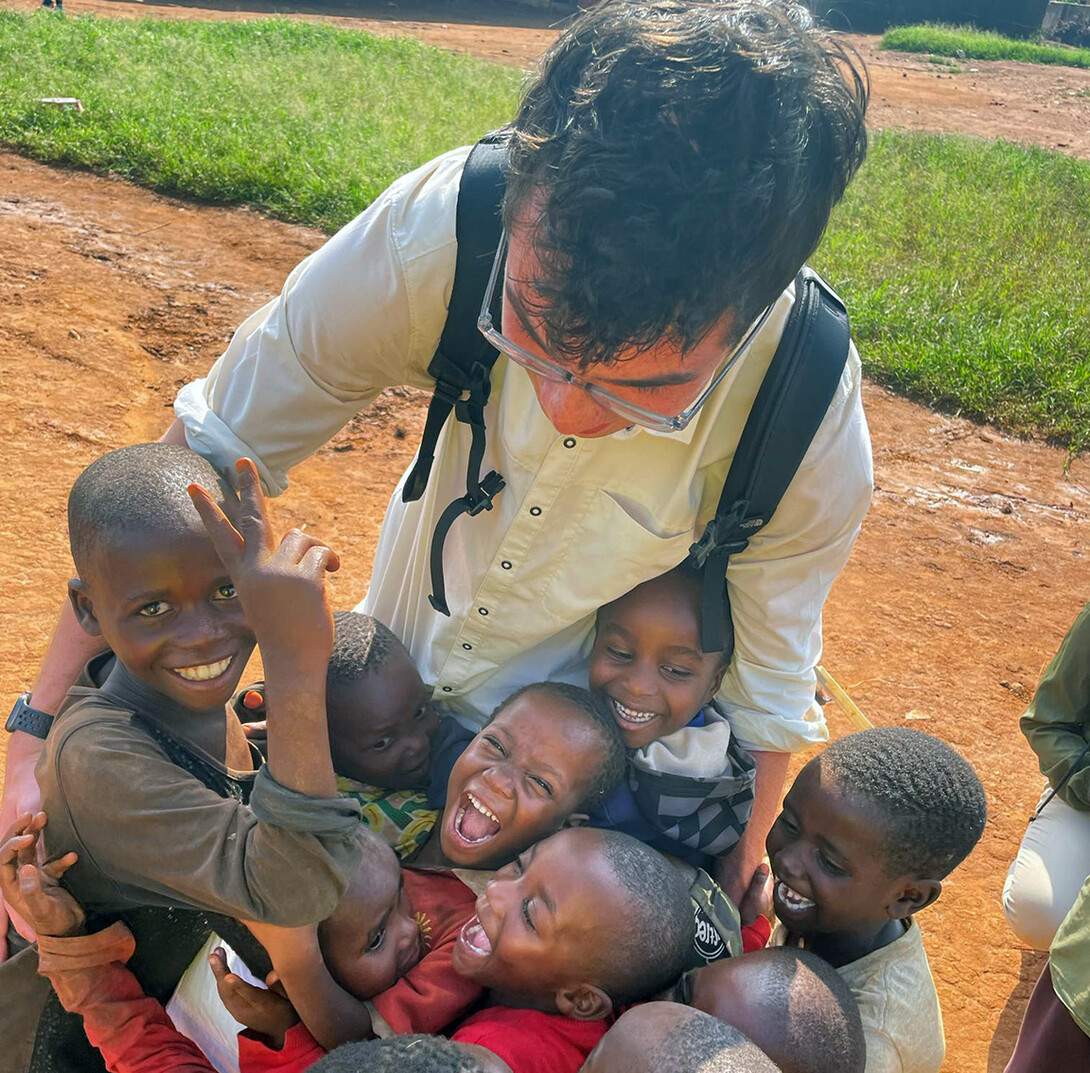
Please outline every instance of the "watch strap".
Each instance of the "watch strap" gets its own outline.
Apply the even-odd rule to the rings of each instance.
[[[10,733],[17,730],[22,731],[44,740],[47,736],[52,725],[54,718],[51,714],[32,707],[29,702],[30,694],[25,692],[17,700],[13,707],[4,728]]]

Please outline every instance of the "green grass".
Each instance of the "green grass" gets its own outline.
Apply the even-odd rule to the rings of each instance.
[[[989,31],[981,31],[969,26],[954,26],[934,24],[892,28],[886,32],[879,43],[881,49],[955,56],[959,50],[965,53],[966,58],[986,60],[1012,60],[1042,64],[1090,68],[1090,49],[1067,48],[1014,39]]]
[[[471,141],[512,114],[519,74],[508,69],[448,55],[415,43],[284,21],[229,23],[106,20],[0,13],[0,140],[40,159],[113,171],[158,189],[211,201],[252,204],[284,218],[334,229],[357,213],[394,177],[446,148]],[[1086,236],[1090,231],[1090,164],[1043,151],[956,137],[887,132],[874,138],[870,155],[813,261],[846,298],[868,375],[935,406],[991,421],[1013,432],[1043,434],[1079,449],[1090,447],[1090,292],[1086,285]],[[83,115],[37,106],[43,96],[80,96],[87,110]]]
[[[855,338],[869,376],[930,404],[992,422],[1012,432],[1043,434],[1081,451],[1090,446],[1090,290],[1086,285],[1086,236],[1090,228],[1090,164],[1043,150],[953,136],[887,132],[874,137],[868,159],[839,209],[813,262],[837,288],[849,306]]]
[[[451,54],[411,41],[288,21],[218,22],[98,19],[0,11],[0,141],[41,160],[109,170],[164,192],[221,202],[251,204],[287,219],[334,229],[363,209],[391,180],[447,148],[473,141],[511,116],[521,75],[518,71]],[[38,97],[73,96],[83,100],[83,115],[37,105]]]

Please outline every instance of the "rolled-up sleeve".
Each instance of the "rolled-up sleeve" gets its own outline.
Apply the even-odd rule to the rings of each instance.
[[[254,459],[268,492],[279,495],[288,485],[288,471],[326,442],[385,387],[400,385],[427,387],[431,382],[426,372],[445,319],[455,262],[454,207],[466,149],[451,152],[399,179],[367,209],[291,272],[279,296],[251,315],[235,332],[227,349],[206,376],[181,388],[174,411],[184,425],[189,445],[225,471],[243,454]]]
[[[330,915],[363,858],[358,804],[349,798],[311,798],[283,787],[263,768],[255,778],[249,807],[232,798],[223,798],[177,767],[150,742],[123,726],[95,724],[70,733],[57,751],[58,783],[65,791],[52,807],[65,809],[64,822],[75,832],[81,859],[73,871],[90,864],[112,879],[120,891],[134,888],[160,896],[169,902],[283,926],[297,926],[316,922]],[[67,852],[68,846],[49,846],[50,853]]]
[[[814,702],[816,679],[814,669],[822,655],[822,610],[832,585],[848,559],[873,494],[873,473],[869,434],[862,406],[860,364],[853,345],[837,392],[807,454],[772,519],[728,566],[727,579],[735,632],[735,654],[718,696],[737,737],[752,750],[794,752],[827,739],[828,733],[820,708]]]

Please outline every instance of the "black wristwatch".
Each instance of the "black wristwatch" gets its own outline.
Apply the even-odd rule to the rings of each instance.
[[[25,732],[44,740],[47,736],[54,719],[53,715],[32,707],[29,702],[31,695],[29,691],[23,693],[16,701],[4,727],[9,733],[17,730]]]

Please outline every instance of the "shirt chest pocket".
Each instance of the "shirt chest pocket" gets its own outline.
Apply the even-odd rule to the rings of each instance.
[[[570,514],[568,523],[554,531],[561,545],[555,549],[554,567],[549,573],[539,599],[547,614],[559,621],[571,624],[645,581],[676,566],[685,558],[693,541],[697,505],[671,512],[671,518],[654,518],[637,503],[627,501],[600,488],[585,490],[582,508]]]

